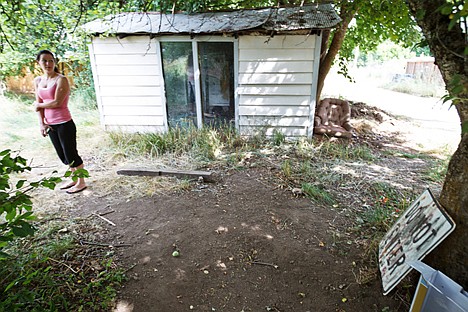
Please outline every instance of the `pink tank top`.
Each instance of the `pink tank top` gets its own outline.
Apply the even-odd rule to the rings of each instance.
[[[69,94],[67,94],[60,106],[53,108],[45,108],[44,111],[45,120],[47,124],[51,125],[64,123],[70,121],[72,118],[68,106]],[[48,88],[44,88],[38,87],[37,94],[42,99],[45,104],[54,100],[57,86],[58,77],[55,82],[52,86]]]

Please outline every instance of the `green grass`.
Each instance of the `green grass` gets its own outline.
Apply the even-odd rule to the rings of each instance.
[[[408,159],[421,159],[426,160],[431,158],[431,156],[427,153],[412,153],[404,152],[396,150],[386,150],[382,152],[384,153],[382,154],[390,156],[405,158]]]
[[[417,195],[408,190],[404,190],[389,183],[383,182],[375,182],[370,185],[367,192],[373,201],[373,204],[361,215],[362,219],[366,222],[366,226],[383,233],[387,231],[410,204]]]
[[[425,177],[428,181],[430,181],[438,183],[443,183],[444,180],[446,175],[448,166],[450,159],[451,158],[447,157],[443,159],[435,159],[431,161],[431,164],[423,173]]]
[[[286,160],[281,164],[281,168],[283,175],[287,178],[291,178],[292,174],[292,167],[291,162],[290,160]]]
[[[272,143],[276,146],[279,146],[283,144],[286,140],[286,136],[281,132],[275,129],[273,133],[273,135],[271,139]]]
[[[72,91],[72,93],[70,99],[71,105],[75,107],[77,110],[84,111],[93,111],[97,110],[96,98],[94,88],[92,87],[88,87],[86,88],[76,89]]]
[[[203,162],[207,162],[219,159],[219,157],[227,152],[236,151],[236,153],[241,153],[248,148],[248,144],[235,130],[231,125],[226,124],[220,128],[203,127],[201,130],[194,127],[184,128],[171,128],[165,133],[133,133],[113,132],[109,133],[110,138],[113,145],[118,152],[129,157],[137,155],[147,155],[151,158],[159,157],[165,154],[180,155],[188,155],[194,159]]]
[[[309,183],[303,183],[301,187],[301,188],[303,192],[306,196],[314,201],[314,202],[325,205],[332,205],[336,203],[335,199],[333,197],[329,192],[325,190],[323,186],[319,186]]]
[[[410,79],[405,81],[397,82],[393,82],[387,83],[381,87],[397,92],[404,93],[424,97],[434,97],[441,98],[445,93],[445,89],[443,85],[438,86],[434,86],[434,84],[426,83],[420,80],[416,79]]]
[[[35,236],[19,240],[7,250],[12,257],[0,263],[0,311],[109,311],[112,307],[116,292],[122,282],[126,279],[122,269],[118,269],[111,258],[105,254],[105,250],[77,244],[78,239],[72,231],[62,233],[58,230],[77,226],[70,223],[60,222],[47,222],[40,228]],[[81,223],[78,227],[89,226]]]
[[[316,153],[317,157],[331,159],[338,158],[344,161],[358,160],[367,161],[375,161],[376,157],[368,146],[364,145],[352,145],[345,142],[337,142],[327,141],[322,143],[316,147]]]
[[[379,244],[384,236],[397,220],[411,204],[418,195],[414,190],[405,189],[405,190],[386,182],[373,182],[368,184],[365,194],[369,195],[366,200],[369,204],[365,205],[365,209],[355,215],[356,219],[354,230],[365,242],[363,257],[366,262],[373,266],[378,267],[379,259]]]
[[[9,144],[18,142],[22,140],[25,141],[32,138],[29,132],[31,125],[36,126],[38,135],[39,133],[37,113],[34,111],[32,103],[35,99],[28,96],[21,96],[8,93],[6,97],[8,100],[2,102],[2,116],[0,120],[0,129],[2,132],[2,138],[5,137],[3,144]]]

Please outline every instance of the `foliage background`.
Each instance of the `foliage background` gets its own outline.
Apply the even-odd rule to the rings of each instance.
[[[0,5],[0,80],[5,77],[22,75],[26,67],[33,71],[35,54],[42,49],[50,49],[63,61],[69,64],[70,75],[83,71],[85,78],[77,79],[77,86],[89,86],[91,78],[88,68],[87,45],[89,38],[79,30],[81,24],[118,12],[139,11],[173,12],[180,11],[187,13],[248,8],[269,7],[279,5],[295,5],[315,3],[313,1],[263,1],[259,0],[235,1],[216,0],[162,1],[131,0],[127,1],[65,0],[54,0],[50,1],[40,0],[1,0]],[[361,52],[373,51],[383,41],[390,40],[406,46],[412,46],[421,39],[404,1],[366,1],[332,1],[337,11],[342,15],[355,13],[353,22],[349,29],[340,52],[340,63],[344,65],[353,58],[357,45]]]

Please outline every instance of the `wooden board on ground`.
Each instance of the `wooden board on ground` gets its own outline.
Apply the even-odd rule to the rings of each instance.
[[[201,171],[187,171],[181,170],[161,169],[157,170],[139,169],[123,169],[117,171],[117,174],[123,175],[134,176],[173,176],[179,178],[198,179],[202,177],[204,182],[214,182],[213,172]]]

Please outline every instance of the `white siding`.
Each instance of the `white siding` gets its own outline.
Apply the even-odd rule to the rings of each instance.
[[[103,126],[107,129],[120,129],[128,131],[160,131],[165,129],[165,110],[163,96],[163,87],[162,70],[160,66],[160,55],[156,41],[148,36],[132,36],[122,39],[113,37],[103,38],[94,38],[90,48],[91,62],[93,70],[95,87]]]
[[[286,35],[272,36],[241,36],[234,42],[236,99],[236,125],[242,134],[248,135],[263,130],[270,136],[276,130],[283,132],[287,137],[311,136],[315,106],[316,83],[319,51],[319,38],[315,35]],[[107,129],[120,129],[124,131],[166,131],[167,127],[164,87],[158,41],[147,36],[130,36],[123,39],[112,37],[105,38],[95,37],[90,46],[90,53],[97,98],[101,116],[101,123]],[[160,40],[175,40],[180,37],[160,37]]]
[[[306,136],[310,134],[313,123],[311,110],[315,109],[315,101],[314,97],[316,85],[313,74],[316,67],[315,61],[316,55],[316,36],[291,35],[287,36],[264,37],[256,36],[239,36],[239,77],[237,90],[238,100],[238,123],[240,132],[245,135],[250,135],[259,132],[265,131],[267,135],[272,135],[276,129],[289,137]]]

